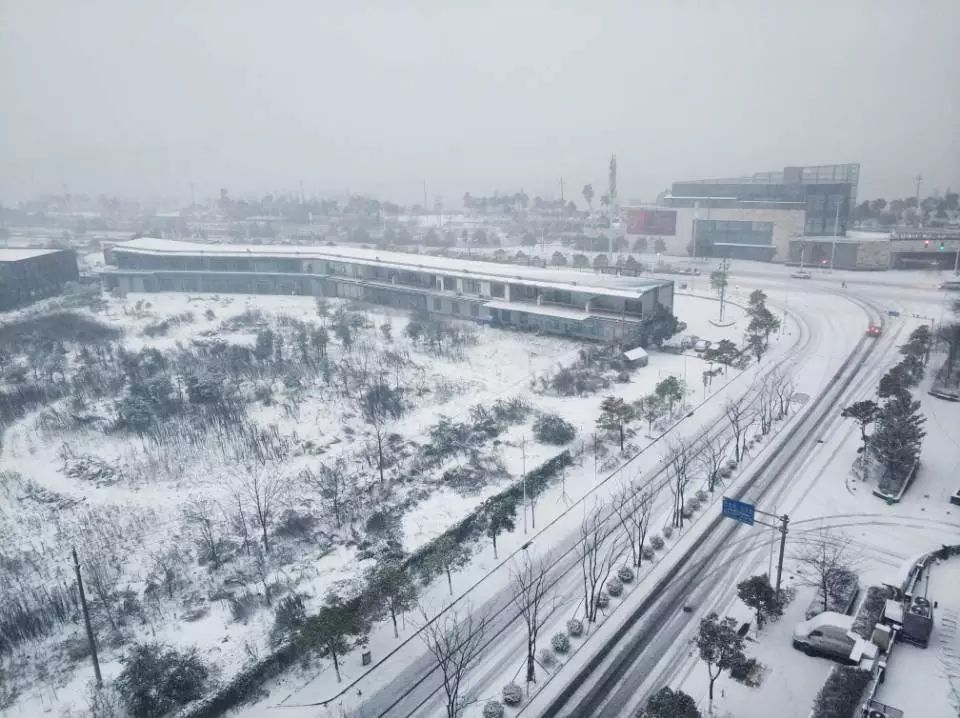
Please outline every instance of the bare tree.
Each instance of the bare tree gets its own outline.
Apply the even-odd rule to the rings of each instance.
[[[762,383],[759,391],[757,416],[760,422],[760,427],[762,435],[766,435],[770,432],[778,407],[778,403],[774,381],[773,377],[767,376]]]
[[[683,527],[683,512],[686,490],[690,480],[689,473],[693,459],[693,453],[682,438],[671,442],[668,446],[668,452],[665,458],[670,474],[669,484],[673,499],[672,526],[679,528]]]
[[[788,415],[795,393],[795,389],[792,379],[778,375],[778,379],[774,384],[774,390],[776,394],[778,402],[778,418],[782,419]]]
[[[221,568],[223,557],[223,545],[219,529],[214,518],[218,510],[217,504],[209,498],[197,498],[187,503],[182,511],[184,520],[194,534],[195,541],[202,560],[208,561],[215,570]]]
[[[546,576],[547,570],[543,560],[535,561],[525,552],[519,566],[511,568],[512,594],[512,601],[519,611],[527,630],[527,662],[526,679],[527,683],[536,682],[535,669],[535,657],[538,633],[547,616],[541,616],[541,606],[547,590]]]
[[[734,436],[734,458],[738,463],[742,460],[745,446],[747,441],[749,428],[754,420],[745,396],[740,398],[728,400],[724,407],[724,411]]]
[[[254,523],[261,531],[264,551],[269,554],[269,531],[276,517],[278,507],[286,495],[287,483],[284,476],[277,470],[262,471],[255,467],[251,467],[241,475],[239,493],[242,498],[242,504],[246,505]]]
[[[722,481],[721,472],[727,457],[728,442],[718,435],[712,438],[706,438],[703,443],[697,459],[700,467],[706,475],[708,488],[712,494],[718,483]]]
[[[617,560],[621,557],[625,549],[619,536],[614,536],[614,530],[610,530],[606,527],[601,504],[595,504],[584,517],[580,529],[579,556],[583,583],[584,605],[587,620],[591,623],[595,622],[599,608],[598,600],[602,587],[609,577]]]
[[[633,566],[640,568],[642,562],[642,555],[653,507],[660,486],[647,486],[638,487],[630,483],[626,482],[621,484],[613,499],[615,512],[630,546]]]
[[[805,539],[794,558],[801,564],[801,583],[815,587],[818,591],[818,600],[822,601],[823,611],[829,610],[830,600],[839,598],[848,587],[851,579],[851,571],[849,565],[848,550],[851,540],[841,535],[834,535],[822,528],[817,535]]]
[[[107,556],[98,552],[86,560],[87,583],[97,597],[112,629],[116,635],[119,631],[113,606],[116,596],[116,589],[122,574],[123,564],[119,556]]]
[[[254,565],[257,577],[263,587],[265,604],[272,607],[272,597],[270,581],[270,570],[269,559],[264,551],[257,547],[254,556],[255,560]]]
[[[388,422],[400,418],[404,410],[399,390],[393,389],[381,381],[370,388],[362,395],[361,408],[365,420],[373,428],[377,443],[378,465],[379,475],[381,484],[384,480],[384,458],[383,443]]]
[[[445,705],[447,718],[459,718],[470,701],[466,695],[466,676],[478,660],[484,644],[484,638],[489,620],[487,616],[477,616],[468,608],[468,614],[462,620],[455,609],[447,611],[433,621],[429,620],[425,611],[423,613],[425,624],[419,635],[436,662],[441,675],[446,701]]]
[[[307,469],[301,475],[304,482],[311,487],[319,491],[323,500],[325,507],[334,517],[337,529],[341,529],[344,518],[350,516],[352,505],[350,494],[350,486],[346,474],[346,461],[342,458],[338,458],[332,465],[321,464],[317,473]]]

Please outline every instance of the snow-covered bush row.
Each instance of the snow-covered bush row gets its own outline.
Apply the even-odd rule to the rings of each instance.
[[[571,636],[578,637],[583,634],[584,628],[582,621],[578,619],[569,619],[566,625],[567,629]]]
[[[482,714],[484,718],[503,718],[504,714],[504,707],[499,701],[488,701],[484,706]]]
[[[866,640],[871,640],[876,623],[881,619],[886,600],[894,598],[893,588],[885,586],[881,587],[872,586],[867,589],[866,595],[857,612],[851,630]]]
[[[871,672],[850,666],[835,666],[815,698],[810,718],[847,718],[854,714],[863,695],[865,689],[871,678]]]
[[[655,536],[650,537],[649,542],[650,546],[655,550],[661,550],[664,546],[664,541],[662,537],[658,535],[653,535]]]
[[[628,583],[632,582],[635,578],[635,572],[631,567],[627,566],[620,566],[617,571],[617,576],[619,580],[623,583]]]

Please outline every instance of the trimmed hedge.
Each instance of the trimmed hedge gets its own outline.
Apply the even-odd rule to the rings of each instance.
[[[866,640],[871,639],[875,625],[880,619],[885,605],[885,601],[893,598],[894,594],[892,588],[872,586],[867,591],[866,595],[854,619],[852,630]]]
[[[871,672],[849,666],[837,666],[831,672],[815,699],[812,712],[810,718],[849,718],[853,715],[861,700],[865,689],[871,678]]]
[[[238,673],[213,693],[178,712],[175,718],[215,718],[240,705],[264,694],[262,684],[292,666],[300,657],[302,649],[298,644],[291,641]]]

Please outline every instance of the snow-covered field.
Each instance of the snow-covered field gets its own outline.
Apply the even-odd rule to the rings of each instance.
[[[697,403],[719,386],[701,387],[700,376],[707,365],[694,355],[652,353],[649,366],[632,372],[630,380],[584,396],[561,397],[539,389],[539,380],[576,361],[581,345],[563,339],[470,326],[438,348],[407,336],[408,314],[329,301],[321,317],[312,298],[266,296],[151,294],[107,299],[103,307],[70,310],[122,331],[120,338],[65,344],[43,367],[31,366],[29,348],[7,350],[5,387],[33,378],[63,387],[63,397],[35,406],[4,428],[0,450],[0,492],[6,596],[20,595],[29,609],[31,592],[72,585],[71,547],[78,550],[92,607],[105,679],[118,675],[130,644],[156,640],[184,650],[196,648],[220,681],[270,651],[274,608],[286,595],[301,594],[309,611],[331,591],[349,595],[386,541],[409,553],[434,538],[516,477],[556,454],[561,448],[536,442],[529,426],[538,412],[556,412],[576,427],[575,453],[590,451],[601,398],[612,392],[630,401],[643,397],[668,375],[688,380],[688,403]],[[54,620],[44,633],[18,644],[6,659],[6,683],[18,693],[8,711],[16,716],[83,708],[91,676],[82,627],[71,610],[71,621]],[[530,408],[521,418],[504,422],[495,438],[479,447],[480,457],[452,456],[424,464],[420,454],[440,416],[470,423],[472,407],[517,399]],[[168,417],[156,427],[132,429],[139,405],[127,402],[144,374],[170,376],[170,385],[150,384],[151,399],[188,414],[207,382],[237,391],[228,419],[209,415]],[[403,414],[386,425],[385,481],[380,482],[375,427],[364,419],[359,390],[372,374],[403,389]],[[702,337],[742,339],[743,312],[731,306],[736,325],[718,330],[705,320],[717,311],[714,301],[678,296],[676,310]],[[606,472],[599,454],[558,495],[545,495],[534,519],[545,523],[561,508],[585,495]],[[324,466],[340,465],[345,479],[343,517],[332,516],[330,497],[315,480]],[[258,348],[258,336],[270,330],[273,344],[241,378],[227,353]],[[443,472],[476,460],[484,467],[479,485],[451,486]],[[388,622],[374,626],[367,643],[377,659],[395,643]],[[258,521],[256,480],[276,493],[265,521]],[[495,564],[482,554],[456,583],[458,590]],[[30,319],[59,309],[57,300],[7,317],[6,322]],[[323,350],[299,337],[322,325],[329,331]],[[344,659],[345,681],[361,673],[359,650]],[[352,329],[349,344],[335,330],[339,308]],[[523,540],[519,529],[501,539],[504,554]],[[91,372],[102,385],[77,389],[83,371]],[[326,699],[337,686],[325,678],[313,684]],[[374,513],[387,516],[386,529],[369,523]]]

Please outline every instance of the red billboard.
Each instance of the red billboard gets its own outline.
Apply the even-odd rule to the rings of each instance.
[[[624,208],[625,217],[626,233],[633,235],[647,235],[676,236],[677,215],[676,210],[668,209]]]

